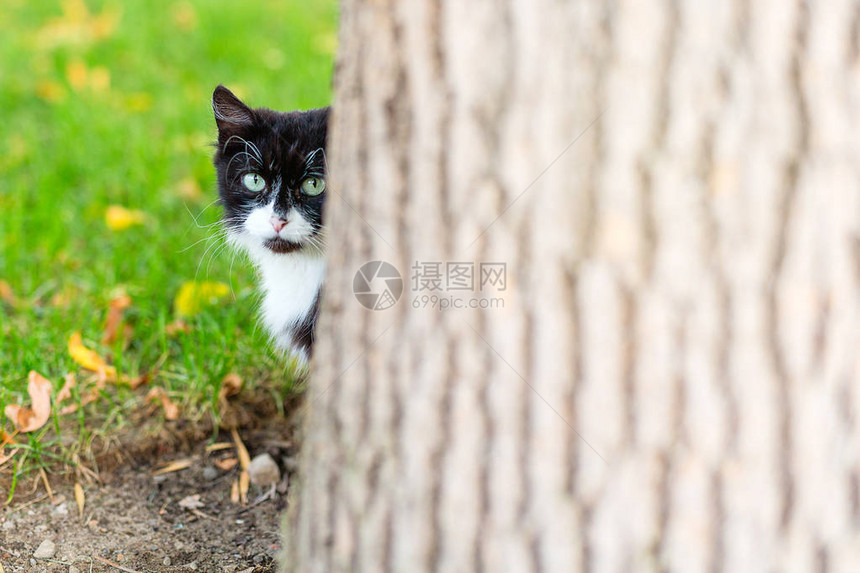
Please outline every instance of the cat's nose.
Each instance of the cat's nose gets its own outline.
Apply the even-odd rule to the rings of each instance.
[[[275,215],[270,216],[270,221],[277,234],[288,224],[288,221],[282,218]]]

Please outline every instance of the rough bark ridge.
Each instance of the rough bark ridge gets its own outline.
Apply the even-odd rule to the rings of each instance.
[[[853,1],[613,2],[373,1],[344,0],[330,161],[334,176],[328,218],[330,270],[309,399],[301,482],[288,533],[286,567],[295,572],[731,572],[860,570],[860,433],[857,426],[860,289],[860,3]],[[509,272],[504,309],[439,312],[412,308],[409,275],[414,261],[505,261]],[[388,311],[368,312],[352,298],[352,277],[360,264],[379,258],[397,265],[408,285],[402,301]]]

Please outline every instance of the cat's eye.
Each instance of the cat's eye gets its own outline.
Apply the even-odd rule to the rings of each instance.
[[[312,196],[316,196],[320,194],[324,191],[326,186],[324,178],[312,176],[304,179],[301,183],[301,190],[305,195]]]
[[[258,192],[262,191],[266,187],[266,183],[263,177],[256,173],[248,173],[243,176],[242,181],[244,187],[248,190],[252,192]]]

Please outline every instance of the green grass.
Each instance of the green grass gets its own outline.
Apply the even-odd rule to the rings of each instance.
[[[1,412],[7,404],[27,404],[27,372],[34,369],[50,379],[58,390],[66,373],[85,371],[71,359],[66,347],[70,333],[81,330],[86,345],[98,351],[124,375],[135,376],[161,365],[151,385],[163,387],[186,408],[215,408],[220,381],[229,372],[238,372],[247,383],[282,393],[290,390],[294,375],[271,349],[257,322],[253,271],[242,257],[236,257],[215,238],[218,216],[210,144],[216,135],[209,105],[212,88],[222,82],[254,105],[285,109],[317,107],[329,104],[337,9],[334,1],[271,0],[252,2],[217,0],[127,2],[83,0],[48,1],[4,0],[0,25],[0,278],[8,284],[21,303],[0,302],[0,428],[13,429]],[[164,327],[177,319],[173,301],[183,282],[209,280],[231,284],[232,295],[187,320],[191,332],[170,336]],[[109,300],[122,291],[134,300],[125,317],[133,329],[129,344],[100,345]],[[100,418],[119,424],[136,394],[113,386],[94,404]],[[145,223],[122,231],[108,229],[104,212],[111,204],[146,212]],[[57,416],[41,433],[23,440],[38,460],[41,434],[59,431]],[[86,413],[70,415],[86,428]]]

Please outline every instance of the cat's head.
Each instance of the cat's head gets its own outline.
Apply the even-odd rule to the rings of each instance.
[[[283,113],[263,108],[251,109],[226,88],[220,85],[213,92],[212,105],[218,129],[217,150],[214,157],[221,203],[224,210],[224,222],[231,240],[256,259],[293,253],[323,254],[322,220],[326,189],[325,143],[329,108]]]

